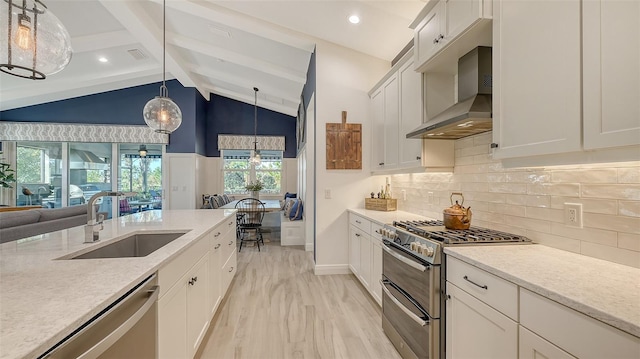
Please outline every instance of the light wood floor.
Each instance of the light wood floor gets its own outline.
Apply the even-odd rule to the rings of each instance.
[[[369,359],[377,358],[392,359],[400,357],[381,329],[381,310],[353,275],[336,275],[314,276],[313,271],[313,258],[311,252],[305,252],[302,247],[281,247],[278,241],[268,243],[258,252],[256,247],[244,247],[238,255],[238,271],[225,300],[220,308],[196,358],[280,359],[285,358],[328,358]]]

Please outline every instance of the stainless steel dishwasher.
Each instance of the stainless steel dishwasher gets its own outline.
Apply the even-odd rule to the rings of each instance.
[[[96,358],[104,359],[141,358],[157,358],[157,302],[158,294],[157,275],[153,274],[137,285],[128,292],[39,357],[43,359],[59,359],[79,358],[83,359]]]

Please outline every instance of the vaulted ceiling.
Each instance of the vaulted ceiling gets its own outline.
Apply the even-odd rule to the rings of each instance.
[[[296,115],[311,55],[319,38],[390,62],[412,38],[413,32],[407,27],[426,3],[420,0],[340,1],[321,0],[269,1],[166,0],[166,57],[167,79],[176,78],[184,87],[195,87],[207,100],[212,93],[247,103],[254,104],[253,86],[259,88],[258,106],[292,116]],[[71,62],[64,70],[41,81],[27,80],[0,73],[0,110],[15,108],[154,82],[162,81],[163,36],[162,25],[162,0],[43,0],[51,12],[57,16],[70,33],[74,52]],[[355,26],[346,20],[352,14],[358,14],[362,21]],[[108,62],[98,62],[103,56]]]

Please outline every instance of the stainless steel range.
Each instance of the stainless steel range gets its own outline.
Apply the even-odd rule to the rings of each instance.
[[[522,244],[532,243],[530,238],[473,226],[465,230],[450,230],[445,228],[442,221],[431,220],[429,221],[394,221],[392,225],[385,225],[382,231],[383,245],[383,274],[382,278],[383,298],[383,312],[382,325],[385,332],[403,358],[435,359],[445,357],[445,314],[446,262],[443,247],[463,245]]]

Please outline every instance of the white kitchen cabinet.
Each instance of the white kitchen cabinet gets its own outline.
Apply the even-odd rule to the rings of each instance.
[[[187,324],[187,330],[188,358],[192,358],[195,354],[207,330],[210,317],[209,314],[210,310],[209,293],[209,253],[207,252],[194,267],[186,281],[187,293],[187,304],[186,308]]]
[[[365,288],[369,289],[371,285],[371,265],[372,247],[370,235],[366,233],[360,233],[356,232],[355,235],[359,238],[360,244],[360,265],[359,278],[361,282],[365,287]]]
[[[578,358],[637,358],[640,351],[640,338],[636,337],[558,303],[520,287],[520,325],[524,327],[555,346]]]
[[[381,306],[382,290],[380,283],[382,275],[382,250],[379,235],[381,225],[373,222],[368,219],[350,212],[349,217],[349,267],[352,272],[375,300]]]
[[[446,330],[446,355],[448,359],[463,358],[518,358],[518,324],[514,321],[451,283],[447,281],[447,292],[448,298],[446,304],[447,317]]]
[[[350,225],[349,232],[349,267],[351,271],[354,275],[359,276],[360,270],[360,235],[361,231],[353,225]]]
[[[582,1],[583,27],[583,58],[584,149],[595,149],[640,144],[640,79],[640,1],[604,0]]]
[[[227,259],[222,257],[223,248],[222,247],[223,241],[226,245],[228,242],[229,236],[235,236],[235,217],[230,217],[211,231],[208,236],[210,242],[209,257],[210,289],[209,293],[210,305],[210,317],[213,317],[223,297],[222,288],[222,267]]]
[[[383,144],[384,148],[384,155],[383,168],[394,168],[398,163],[399,127],[398,129],[399,119],[399,100],[400,98],[398,76],[394,75],[383,84],[384,104],[384,140]]]
[[[372,128],[371,131],[371,167],[373,171],[382,169],[384,166],[384,151],[385,147],[384,142],[384,93],[382,88],[377,88],[371,95]]]
[[[640,3],[633,1],[591,1],[570,0],[557,2],[519,1],[496,1],[494,5],[493,38],[493,126],[494,158],[504,159],[546,155],[570,154],[590,158],[583,150],[609,148],[640,144],[640,105],[637,100],[640,94]]]
[[[415,129],[422,124],[423,101],[422,80],[422,73],[414,71],[413,60],[412,58],[398,69],[398,75],[400,83],[400,89],[399,126],[400,130],[399,137],[399,150],[400,156],[399,161],[399,168],[419,167],[421,165],[422,153],[422,140],[414,139],[406,139],[406,134]]]
[[[414,67],[417,71],[425,72],[435,70],[430,66],[437,54],[450,52],[444,56],[446,62],[456,62],[458,58],[476,46],[481,45],[491,45],[485,43],[487,31],[483,26],[475,27],[480,23],[487,23],[492,17],[492,1],[486,0],[441,0],[431,8],[427,5],[410,26],[414,31],[415,62]],[[441,71],[441,67],[435,71]]]
[[[519,325],[519,359],[534,359],[543,358],[566,359],[575,359],[575,358],[556,346],[523,327]]]
[[[581,5],[579,0],[554,2],[540,1],[495,1],[494,6],[493,35],[493,140],[498,146],[494,152],[494,158],[503,158],[577,151],[581,149],[581,78],[580,63],[581,59],[580,34],[581,21],[580,14]]]
[[[382,247],[382,243],[380,237],[372,228],[371,241],[371,274],[370,291],[376,301],[377,301],[380,306],[382,302],[382,286],[380,282],[382,278],[382,262],[383,258]]]
[[[189,270],[158,300],[158,328],[159,358],[192,358],[206,330],[209,321],[208,272],[209,254],[207,250],[200,258],[194,266]],[[184,253],[191,258],[193,253]]]
[[[237,271],[237,252],[235,231],[229,231],[221,240],[223,249],[221,253],[222,257],[221,261],[223,265],[221,269],[221,274],[222,278],[221,283],[221,294],[224,298],[226,294],[231,282]]]
[[[444,1],[440,1],[423,17],[419,25],[414,30],[415,65],[416,70],[423,64],[427,62],[434,54],[442,48],[441,43],[445,37],[444,16]]]

